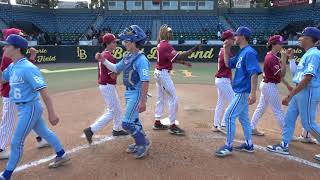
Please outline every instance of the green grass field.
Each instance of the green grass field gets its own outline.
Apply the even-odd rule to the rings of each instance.
[[[41,68],[49,86],[50,92],[61,92],[71,90],[81,89],[86,88],[93,87],[97,86],[96,79],[97,81],[97,69],[93,69],[97,65],[93,63],[88,64],[48,64],[38,66]],[[175,65],[173,75],[173,81],[178,84],[214,84],[214,74],[217,70],[217,63],[194,63],[192,68],[187,68],[181,65]],[[154,83],[153,76],[153,68],[151,68],[150,76],[151,78],[151,83]],[[280,85],[282,93],[287,92],[283,85]],[[291,81],[291,77],[290,73],[287,73],[287,77],[288,81]],[[118,79],[118,81],[121,85],[122,78],[121,75]],[[83,68],[90,68],[84,71]],[[259,81],[260,82],[262,76],[260,76]],[[154,67],[153,63],[150,67]]]

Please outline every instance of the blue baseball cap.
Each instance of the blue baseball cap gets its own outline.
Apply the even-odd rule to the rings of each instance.
[[[320,40],[320,30],[318,28],[314,27],[307,27],[300,33],[296,33],[300,36],[306,36],[314,38],[317,40]]]
[[[236,31],[235,36],[244,36],[248,38],[251,36],[252,32],[248,27],[239,27]]]
[[[18,48],[25,49],[29,48],[28,47],[28,41],[24,38],[20,36],[15,34],[12,34],[7,37],[6,41],[0,41],[0,45],[4,45],[2,46],[8,45],[12,45]]]

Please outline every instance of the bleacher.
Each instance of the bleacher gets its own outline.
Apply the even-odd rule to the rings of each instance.
[[[151,31],[152,29],[152,16],[146,15],[108,15],[110,16],[106,16],[103,22],[98,28],[98,29],[103,30],[101,29],[109,27],[111,28],[113,33],[117,34],[121,33],[121,32],[124,28],[128,27],[133,24],[139,25],[140,27],[146,31],[149,30]]]
[[[181,35],[186,40],[192,40],[207,39],[209,40],[216,39],[217,29],[219,22],[218,16],[213,13],[192,13],[188,12],[152,14],[141,12],[137,13],[133,12],[120,12],[114,13],[106,12],[103,22],[97,28],[101,30],[105,28],[111,28],[113,33],[120,33],[126,27],[133,24],[139,25],[146,31],[153,31],[154,21],[159,21],[163,24],[168,24],[173,28],[175,39],[179,39]],[[0,5],[0,20],[9,25],[14,21],[19,21],[30,22],[39,28],[40,30],[49,34],[59,33],[63,41],[70,42],[76,42],[80,36],[87,32],[88,28],[94,23],[98,15],[98,12],[87,9],[71,9],[66,10],[58,9],[47,9],[27,7],[16,7],[5,5]],[[278,9],[258,10],[252,11],[251,9],[239,11],[240,10],[225,11],[223,14],[229,24],[235,29],[240,26],[248,26],[253,30],[254,36],[259,39],[264,39],[268,36],[286,27],[289,23],[303,21],[320,21],[320,4],[315,7],[299,7],[283,9]],[[222,30],[227,28],[222,26]]]
[[[246,13],[241,12],[239,13],[225,13],[225,17],[230,23],[233,27],[246,26],[250,27],[253,30],[254,36],[260,39],[270,35],[279,31],[284,28],[290,23],[304,21],[320,21],[320,7],[313,8],[311,7],[300,7],[302,8],[286,9],[272,9],[271,11],[259,13],[254,13],[250,12]]]
[[[13,8],[9,6],[5,5],[0,5],[0,19],[9,25],[15,21],[19,21],[30,22],[37,26],[40,30],[49,34],[59,33],[62,41],[71,42],[76,42],[82,34],[86,32],[86,30],[90,27],[97,17],[97,13],[93,12],[76,12],[60,11],[56,11],[48,9],[41,9],[22,7],[24,8],[18,7]]]
[[[214,39],[216,35],[217,30],[217,26],[219,22],[218,18],[216,16],[202,15],[162,15],[158,16],[152,15],[110,15],[105,17],[104,21],[99,28],[100,29],[111,27],[113,33],[117,34],[121,32],[125,28],[133,24],[137,24],[142,27],[145,31],[150,30],[151,32],[152,28],[153,20],[155,17],[160,20],[162,24],[168,24],[173,28],[175,36],[175,40],[182,36],[187,40],[198,40],[203,38],[208,39]]]

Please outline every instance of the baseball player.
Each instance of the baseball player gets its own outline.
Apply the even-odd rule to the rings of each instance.
[[[28,47],[28,43],[26,39],[18,35],[9,35],[5,41],[0,42],[5,45],[4,52],[6,56],[12,59],[13,63],[2,73],[2,80],[10,83],[10,91],[9,96],[11,101],[17,105],[18,115],[18,121],[11,144],[11,153],[5,170],[1,176],[0,180],[9,180],[13,172],[21,158],[25,139],[31,130],[33,130],[47,141],[54,149],[57,155],[54,161],[49,164],[49,168],[54,168],[59,166],[70,160],[68,156],[65,152],[58,138],[46,125],[42,117],[43,108],[39,96],[40,94],[47,107],[49,120],[52,125],[56,125],[59,121],[54,109],[52,101],[47,91],[47,86],[40,72],[40,70],[25,57],[26,51]]]
[[[301,135],[297,138],[299,142],[306,143],[316,144],[318,143],[317,140],[312,137],[310,133],[303,128],[302,129]],[[289,60],[289,65],[291,74],[292,74],[293,77],[297,69],[296,58],[295,60],[293,49],[289,47],[288,52],[290,52],[289,57],[292,57]],[[320,103],[317,108],[317,113],[319,113],[320,111]]]
[[[122,122],[122,115],[120,102],[118,96],[116,89],[117,75],[111,71],[105,66],[100,61],[98,64],[98,82],[100,91],[103,97],[108,108],[106,112],[101,116],[88,128],[84,129],[84,133],[87,139],[90,144],[92,143],[92,135],[100,130],[104,127],[113,119],[114,124],[112,132],[113,136],[123,136],[129,134],[121,128]],[[108,33],[102,37],[103,44],[104,50],[101,55],[106,59],[115,64],[116,62],[115,58],[112,55],[113,50],[116,49],[118,40],[116,38],[113,34]]]
[[[236,32],[235,43],[240,46],[240,50],[235,57],[229,59],[230,49],[233,44],[233,40],[228,39],[224,41],[224,54],[225,62],[226,66],[232,69],[236,68],[235,73],[232,85],[233,90],[235,94],[224,115],[226,124],[227,132],[226,144],[215,152],[217,156],[222,157],[232,154],[233,147],[232,147],[236,129],[235,121],[238,116],[243,129],[245,138],[245,143],[235,148],[235,150],[248,152],[250,153],[254,152],[254,149],[252,141],[250,122],[248,116],[248,111],[249,105],[254,104],[256,100],[256,92],[258,75],[261,74],[261,69],[258,62],[258,56],[256,51],[248,44],[250,37],[252,33],[250,29],[246,27],[239,27]]]
[[[218,70],[216,74],[215,75],[215,84],[217,89],[218,97],[216,106],[215,110],[213,128],[212,127],[213,132],[221,132],[225,134],[226,134],[225,129],[225,125],[224,118],[222,121],[222,115],[224,111],[224,106],[226,102],[229,103],[232,99],[234,93],[232,89],[231,83],[232,77],[232,73],[231,69],[226,66],[224,60],[224,48],[221,48],[219,53],[218,62]],[[228,31],[223,32],[221,39],[223,41],[227,40],[227,39],[231,41],[230,43],[234,44],[234,33],[230,30],[226,30]],[[231,52],[230,51],[229,57],[233,56]]]
[[[149,84],[149,62],[145,55],[138,48],[145,43],[147,37],[145,33],[139,26],[135,25],[131,25],[122,32],[119,37],[122,41],[123,46],[125,47],[128,53],[124,56],[122,60],[116,64],[114,64],[107,59],[104,58],[101,53],[96,53],[96,59],[103,63],[110,71],[117,73],[123,72],[123,82],[126,87],[125,97],[126,101],[126,109],[124,117],[122,124],[123,129],[127,131],[134,139],[135,143],[129,145],[127,149],[127,153],[133,153],[135,158],[140,158],[144,157],[147,153],[150,147],[150,141],[146,136],[139,118],[139,113],[146,111],[146,107],[147,95]]]
[[[1,94],[3,102],[2,113],[2,119],[0,125],[0,160],[7,159],[9,158],[10,152],[6,150],[5,149],[14,131],[14,126],[15,126],[17,110],[16,109],[16,105],[12,102],[11,102],[9,98],[9,94],[10,88],[9,83],[4,83],[3,85],[2,83]],[[21,35],[23,36],[22,30],[14,28],[9,28],[11,29],[5,29],[1,32],[3,32],[3,38],[6,39],[9,35],[14,34]],[[1,71],[4,71],[12,62],[12,60],[3,54],[1,64]],[[48,144],[45,140],[38,136],[36,138],[37,142],[37,148],[40,148],[48,146]],[[29,49],[30,53],[30,57],[29,60],[35,63],[36,51],[33,47]]]
[[[198,50],[200,46],[198,45],[189,50],[182,53],[178,53],[168,42],[173,39],[173,35],[172,28],[165,24],[160,27],[158,38],[157,53],[157,61],[156,68],[154,74],[157,90],[157,99],[155,113],[155,122],[153,128],[155,130],[164,130],[168,129],[169,133],[175,135],[183,135],[185,134],[184,130],[180,128],[175,124],[176,118],[176,114],[178,110],[178,98],[176,94],[176,90],[173,82],[170,76],[170,72],[173,67],[173,62],[179,63],[191,68],[191,63],[185,62],[184,59],[187,59],[189,55]],[[166,98],[168,98],[169,110],[169,114],[170,126],[163,125],[160,121],[166,101]]]
[[[320,30],[315,27],[306,27],[302,33],[298,33],[299,37],[299,44],[306,52],[301,59],[298,65],[295,73],[293,78],[293,82],[298,84],[290,93],[289,95],[282,100],[282,104],[288,106],[288,109],[285,118],[285,122],[282,133],[282,142],[279,144],[271,145],[267,146],[267,150],[273,152],[282,154],[287,155],[289,154],[289,145],[293,136],[295,128],[296,120],[299,114],[301,118],[301,123],[304,129],[309,132],[320,142],[320,128],[316,121],[316,113],[320,98],[320,51],[315,47],[315,43],[320,39]],[[315,159],[320,160],[320,154],[315,156]]]
[[[281,100],[278,88],[278,84],[282,81],[289,91],[293,89],[284,78],[286,73],[286,67],[287,55],[285,51],[281,51],[281,59],[276,55],[279,54],[283,47],[287,42],[284,41],[282,36],[278,35],[274,35],[269,38],[268,43],[268,49],[270,50],[265,57],[264,64],[264,68],[263,79],[260,86],[261,93],[259,103],[254,113],[251,121],[252,135],[263,136],[265,132],[261,132],[256,129],[258,123],[262,115],[265,111],[268,105],[270,105],[272,110],[281,129],[282,129],[284,123],[283,118],[284,120],[284,113],[281,106]]]

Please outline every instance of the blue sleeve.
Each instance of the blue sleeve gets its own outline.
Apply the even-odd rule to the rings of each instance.
[[[237,60],[237,56],[233,56],[235,57],[229,58],[229,63],[228,64],[230,69],[232,69],[236,68]]]
[[[139,75],[141,81],[149,81],[150,77],[149,76],[149,63],[148,59],[144,56],[140,56],[140,57],[135,63],[135,67]]]
[[[319,56],[313,55],[309,55],[311,56],[307,56],[306,61],[306,63],[304,73],[303,75],[307,75],[308,74],[314,76],[316,75],[319,68],[320,58]]]
[[[116,66],[116,70],[118,74],[119,73],[123,71],[125,67],[124,61],[122,60],[115,65]]]
[[[252,76],[253,74],[257,74],[258,75],[262,73],[261,67],[260,67],[257,53],[255,52],[248,52],[246,55],[245,60],[246,65],[246,69],[249,75]]]
[[[10,76],[10,71],[12,66],[11,65],[9,66],[3,71],[2,75],[2,79],[8,82],[9,82]]]
[[[29,84],[32,87],[33,91],[38,91],[42,89],[47,87],[47,84],[46,84],[44,79],[42,75],[41,74],[40,70],[37,68],[29,68],[27,72],[26,70],[25,76],[24,74],[25,78],[25,79]]]

